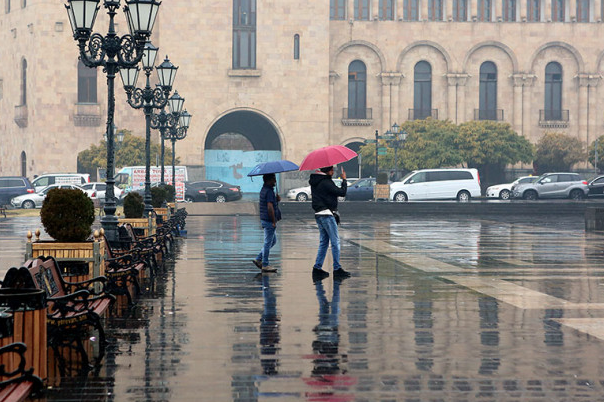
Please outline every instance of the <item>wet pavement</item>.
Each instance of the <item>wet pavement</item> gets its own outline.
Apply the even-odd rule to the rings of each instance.
[[[331,278],[313,284],[311,274],[319,236],[313,219],[285,219],[278,228],[278,240],[270,260],[280,271],[262,276],[251,262],[263,243],[257,217],[188,217],[188,239],[179,241],[177,257],[126,317],[106,319],[109,351],[100,371],[78,379],[64,379],[43,398],[48,401],[567,401],[604,401],[604,324],[604,235],[584,232],[584,220],[571,217],[454,218],[394,220],[345,216],[340,232],[342,239],[342,264],[354,276],[339,283]],[[0,273],[22,261],[26,231],[40,227],[38,218],[0,219]]]

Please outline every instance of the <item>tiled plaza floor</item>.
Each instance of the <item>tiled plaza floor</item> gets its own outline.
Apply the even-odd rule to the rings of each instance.
[[[345,216],[341,229],[343,266],[354,275],[341,283],[329,278],[313,284],[310,273],[319,237],[313,218],[284,220],[278,228],[278,240],[270,259],[279,272],[262,276],[251,262],[261,247],[262,234],[256,217],[188,217],[188,239],[180,241],[177,256],[128,317],[107,319],[108,354],[101,370],[85,378],[66,380],[45,395],[48,401],[508,401],[604,401],[604,235],[584,232],[584,221],[573,218],[475,218],[379,220]],[[22,261],[26,231],[40,227],[37,218],[13,218],[0,221],[0,266],[3,270]]]

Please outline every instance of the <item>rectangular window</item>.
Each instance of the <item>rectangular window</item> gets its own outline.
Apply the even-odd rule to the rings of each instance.
[[[394,20],[394,1],[396,0],[380,0],[379,3],[379,19],[382,20]]]
[[[233,25],[233,69],[256,69],[256,0],[234,0]]]
[[[354,0],[354,16],[355,20],[369,20],[370,11],[369,9],[369,5],[370,1],[368,0]]]
[[[530,22],[540,22],[541,20],[541,0],[527,0],[527,20]]]
[[[419,0],[404,0],[404,15],[403,17],[405,21],[418,21],[419,19]]]
[[[97,96],[96,89],[97,91],[96,80],[96,74],[94,77],[90,76],[80,76],[78,79],[78,103],[97,103]]]
[[[462,22],[467,21],[467,0],[453,0],[453,15],[452,17],[454,21],[458,21]]]
[[[431,21],[442,21],[443,19],[443,0],[428,0],[429,2],[428,15],[428,19]]]
[[[552,0],[551,15],[551,20],[554,22],[564,22],[565,20],[565,1],[563,0]]]
[[[486,22],[490,22],[491,21],[492,9],[492,4],[491,0],[478,0],[478,21]]]
[[[346,0],[330,0],[330,19],[333,20],[345,20],[346,18]]]
[[[577,8],[576,12],[577,18],[577,22],[590,22],[590,0],[577,0],[576,4]]]
[[[514,22],[518,20],[516,18],[517,12],[516,13],[517,8],[517,1],[515,0],[502,0],[503,2],[502,6],[503,16],[502,15],[503,21],[510,22]]]

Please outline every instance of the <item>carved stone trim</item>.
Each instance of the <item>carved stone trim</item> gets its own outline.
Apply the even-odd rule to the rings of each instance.
[[[261,77],[262,74],[262,70],[258,69],[229,69],[227,73],[229,77]]]
[[[554,129],[564,128],[568,128],[570,122],[566,121],[539,121],[539,125],[541,128]]]
[[[509,76],[511,77],[513,81],[513,85],[516,87],[529,86],[527,87],[533,86],[535,81],[536,81],[536,76],[533,74],[519,73]]]
[[[15,123],[21,128],[24,128],[28,126],[28,109],[27,105],[18,105],[20,106],[15,106],[14,119]]]
[[[449,73],[444,76],[446,77],[448,82],[448,86],[465,86],[470,75],[466,73]]]
[[[371,126],[373,123],[373,119],[342,119],[342,124],[345,126]]]
[[[398,86],[404,76],[402,73],[396,72],[385,72],[378,74],[382,81],[382,85],[394,85]]]
[[[580,73],[574,78],[577,78],[579,82],[579,86],[584,87],[597,87],[602,78],[602,76],[598,74]]]
[[[330,85],[334,85],[336,80],[341,76],[336,72],[334,71],[330,71],[329,76],[329,81]]]

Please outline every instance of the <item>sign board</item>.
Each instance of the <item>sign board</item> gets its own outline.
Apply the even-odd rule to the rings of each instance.
[[[387,151],[387,148],[385,147],[378,147],[378,155],[386,155]]]
[[[374,139],[369,139],[365,140],[365,143],[376,143],[376,140]]]

